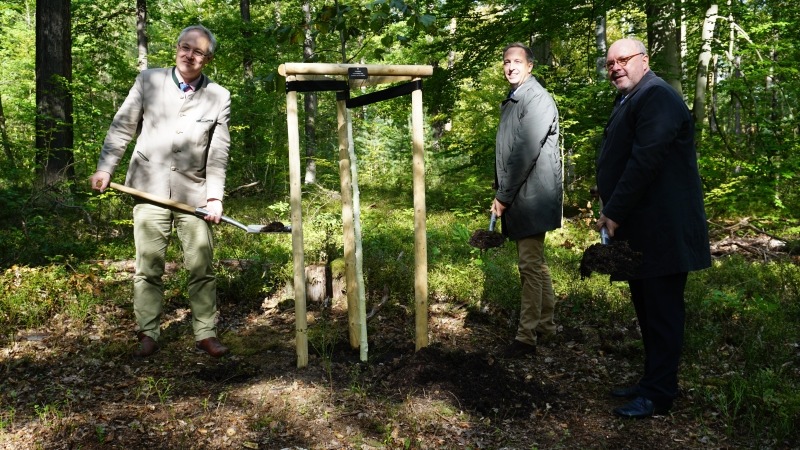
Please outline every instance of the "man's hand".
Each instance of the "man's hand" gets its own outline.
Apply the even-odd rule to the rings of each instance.
[[[221,201],[216,199],[209,199],[205,208],[208,212],[210,213],[203,218],[207,221],[213,222],[217,224],[219,223],[223,214],[223,206]]]
[[[493,201],[490,211],[490,212],[495,213],[495,214],[498,218],[502,216],[503,213],[506,208],[507,207],[500,202],[500,201],[495,198]]]
[[[596,223],[596,228],[599,232],[604,226],[607,229],[609,237],[614,237],[615,231],[618,227],[618,223],[607,217],[601,213],[600,217]]]
[[[98,170],[90,177],[90,181],[91,189],[95,191],[102,192],[110,185],[111,174],[107,172]]]

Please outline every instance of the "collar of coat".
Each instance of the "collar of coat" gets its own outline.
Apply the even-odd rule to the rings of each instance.
[[[502,105],[505,105],[508,101],[518,102],[518,95],[532,88],[536,84],[538,83],[533,75],[532,75],[515,89],[503,100]]]
[[[641,89],[659,77],[650,69],[640,80],[634,88],[626,95],[618,93],[614,101],[614,106],[619,106],[623,98],[626,103]]]
[[[196,91],[202,88],[204,84],[205,78],[204,74],[201,73],[195,86],[195,84],[190,83],[195,91]],[[172,78],[176,86],[180,89],[180,82],[177,77],[176,72],[176,67],[173,66],[171,73],[172,74]]]

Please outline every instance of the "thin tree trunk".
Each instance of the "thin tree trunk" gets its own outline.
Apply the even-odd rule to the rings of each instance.
[[[2,97],[0,94],[0,140],[2,143],[3,149],[7,159],[7,163],[11,168],[16,167],[16,163],[11,147],[10,141],[8,137],[4,112],[2,101]]]
[[[708,71],[712,53],[712,43],[713,35],[717,18],[718,8],[716,4],[710,6],[706,12],[701,34],[701,52],[698,57],[698,61],[693,110],[695,121],[698,126],[697,129],[701,128],[700,126],[705,124],[706,115],[705,110],[707,89],[708,85]]]
[[[71,54],[71,13],[69,0],[39,0],[36,4],[36,95],[37,114],[35,127],[38,171],[40,182],[49,185],[61,180],[74,177],[72,97],[70,90],[72,65]]]
[[[598,80],[602,82],[607,76],[605,65],[607,53],[606,16],[606,12],[604,12],[595,18],[595,34],[596,52],[597,56],[596,61],[596,72]]]
[[[316,139],[316,119],[318,104],[317,96],[316,92],[307,92],[304,97],[305,123],[306,167],[304,182],[306,184],[312,184],[316,183],[317,170],[315,157],[317,152]],[[303,9],[305,21],[305,36],[303,49],[305,62],[312,62],[315,57],[315,46],[314,37],[310,27],[311,19],[311,8],[310,1],[306,0],[303,4]]]
[[[148,40],[146,28],[147,26],[147,9],[146,0],[137,0],[136,4],[137,16],[136,28],[137,30],[138,57],[137,62],[137,70],[142,71],[146,70],[148,67]]]
[[[255,92],[256,88],[254,80],[253,53],[251,42],[253,34],[250,28],[251,24],[250,4],[249,0],[240,0],[240,11],[241,19],[243,23],[242,36],[245,45],[242,46],[243,54],[242,64],[245,89],[243,93],[246,105],[253,105],[256,103],[255,98]],[[255,119],[255,115],[251,108],[246,108],[243,112],[243,123],[247,125],[242,129],[243,137],[244,154],[248,157],[254,157],[258,152],[258,145],[257,138],[254,133],[253,126]]]

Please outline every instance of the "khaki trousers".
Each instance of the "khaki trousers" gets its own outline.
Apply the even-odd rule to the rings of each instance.
[[[537,332],[541,335],[551,335],[556,333],[556,326],[554,319],[555,299],[550,272],[544,257],[544,244],[546,232],[517,241],[518,257],[518,265],[521,281],[521,304],[520,317],[516,340],[535,346],[537,342]]]
[[[163,277],[165,266],[165,258],[173,223],[182,247],[184,258],[184,266],[188,273],[188,295],[193,318],[192,323],[195,341],[216,336],[216,280],[212,265],[213,253],[213,237],[210,226],[206,221],[192,214],[178,212],[147,203],[137,203],[133,209],[134,225],[134,236],[136,251],[136,262],[133,291],[135,316],[140,331],[157,341],[160,334],[160,322],[163,305]]]

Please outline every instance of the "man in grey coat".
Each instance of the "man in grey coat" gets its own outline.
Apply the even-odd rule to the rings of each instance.
[[[503,54],[504,74],[510,85],[510,93],[501,106],[501,116],[496,137],[495,197],[490,210],[501,219],[502,233],[517,244],[519,269],[521,281],[521,301],[520,318],[516,337],[503,352],[503,356],[512,358],[535,354],[538,337],[549,338],[557,332],[554,320],[555,299],[550,272],[544,257],[545,232],[561,227],[563,204],[563,168],[559,142],[559,120],[557,108],[553,99],[531,74],[534,60],[531,49],[520,43],[512,43],[505,47]]]
[[[597,186],[604,206],[596,225],[598,230],[605,227],[612,239],[627,241],[632,250],[642,253],[642,262],[637,274],[628,281],[645,349],[644,374],[636,384],[612,390],[611,396],[630,399],[629,403],[613,410],[614,414],[624,417],[641,418],[668,411],[678,394],[678,367],[683,342],[685,317],[684,293],[688,272],[710,267],[710,253],[701,182],[696,157],[693,119],[683,99],[670,85],[650,71],[647,51],[642,41],[623,38],[610,46],[606,61],[609,79],[618,92],[597,161]]]
[[[166,251],[173,223],[184,252],[184,265],[189,273],[188,289],[196,348],[214,357],[220,357],[229,351],[216,337],[216,281],[212,264],[213,244],[210,222],[219,223],[223,210],[222,203],[230,143],[229,126],[231,97],[229,91],[210,80],[201,72],[214,56],[217,45],[214,35],[205,27],[197,25],[183,29],[177,40],[175,67],[145,70],[140,74],[114,118],[103,145],[96,172],[90,179],[92,189],[100,191],[106,189],[131,140],[137,139],[127,172],[126,185],[151,194],[206,209],[209,213],[204,219],[146,202],[137,202],[133,211],[136,263],[134,281],[134,311],[138,325],[139,346],[134,355],[140,357],[150,356],[157,351],[163,300],[163,277]]]

